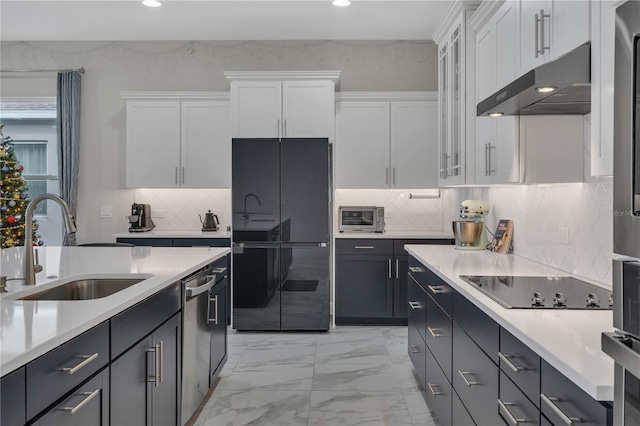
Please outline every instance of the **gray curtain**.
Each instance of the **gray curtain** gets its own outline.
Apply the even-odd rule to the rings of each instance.
[[[60,196],[67,202],[74,217],[76,217],[77,208],[79,151],[80,103],[80,96],[81,74],[75,71],[60,71],[57,76],[57,127],[58,149],[58,168],[60,188]],[[63,246],[76,246],[75,233],[64,237]]]

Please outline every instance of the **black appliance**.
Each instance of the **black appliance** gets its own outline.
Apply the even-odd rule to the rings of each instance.
[[[155,226],[152,220],[151,215],[151,209],[149,204],[141,204],[133,203],[131,209],[131,215],[127,217],[130,223],[129,232],[144,232],[152,230]]]
[[[233,328],[240,330],[328,330],[330,313],[331,167],[331,149],[327,138],[283,139],[232,139],[232,192]]]
[[[530,309],[612,309],[613,300],[611,291],[572,277],[564,276],[482,276],[460,275],[461,279],[475,287],[505,308]]]
[[[614,292],[613,325],[616,331],[602,334],[602,350],[615,360],[613,425],[629,426],[640,424],[640,139],[640,2],[629,1],[616,8],[614,103],[614,209],[613,213],[614,253],[630,257],[613,260],[613,288]]]

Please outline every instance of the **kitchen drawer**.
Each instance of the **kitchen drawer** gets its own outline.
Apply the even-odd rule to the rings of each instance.
[[[573,421],[583,426],[612,425],[612,407],[610,403],[597,401],[592,398],[543,359],[541,363],[541,387],[540,404],[541,412],[554,424],[558,425],[569,424],[568,419],[574,418],[579,420]]]
[[[473,420],[471,416],[455,391],[452,392],[452,421],[451,426],[476,426],[476,424]],[[442,426],[450,426],[443,423]]]
[[[426,289],[427,281],[427,268],[423,265],[416,259],[412,256],[409,256],[409,269],[408,273],[411,278],[421,286]]]
[[[173,240],[170,238],[124,238],[120,237],[115,240],[120,243],[126,243],[133,244],[136,246],[142,246],[165,247],[173,247]]]
[[[393,239],[394,249],[393,247],[395,255],[406,255],[408,254],[404,248],[404,245],[408,244],[427,245],[453,245],[456,241],[453,238],[449,239]]]
[[[428,295],[426,298],[426,323],[425,342],[435,358],[435,359],[449,381],[451,381],[452,357],[452,320]]]
[[[427,290],[427,294],[432,297],[435,302],[440,305],[447,315],[452,316],[452,311],[453,289],[433,272],[427,269],[425,290]]]
[[[512,380],[529,399],[539,408],[540,396],[540,357],[534,352],[507,331],[502,328],[500,330],[500,341],[499,364],[501,371]]]
[[[25,403],[26,399],[25,382],[26,378],[25,367],[22,367],[4,376],[0,381],[0,425],[23,425],[26,421],[26,410]]]
[[[499,349],[499,335],[500,327],[496,322],[483,312],[465,297],[457,292],[453,292],[453,319],[493,361],[497,365],[499,361],[498,353]]]
[[[26,397],[27,418],[31,419],[68,392],[109,363],[109,325],[107,321],[97,326],[52,350],[26,365]]]
[[[231,243],[229,238],[173,238],[173,247],[230,247]]]
[[[449,380],[440,368],[432,353],[428,349],[425,351],[426,357],[426,385],[425,392],[427,403],[435,420],[442,425],[452,425],[452,387]]]
[[[423,341],[425,339],[426,327],[426,302],[427,296],[424,289],[410,276],[408,280],[408,326],[411,328],[415,328],[422,337]]]
[[[518,387],[505,375],[503,371],[500,371],[500,387],[498,405],[498,411],[506,424],[512,426],[522,423],[533,426],[540,426],[540,412],[538,407],[532,403]]]
[[[109,368],[106,368],[80,387],[72,392],[68,397],[51,408],[37,421],[32,425],[43,426],[109,426]]]
[[[494,426],[500,423],[497,406],[499,382],[498,368],[458,325],[453,323],[453,379],[452,383],[454,388],[476,424],[480,426]]]
[[[414,372],[420,385],[424,388],[426,388],[425,352],[428,352],[423,339],[414,327],[408,327],[408,354],[414,368]]]
[[[167,320],[174,314],[180,310],[181,304],[181,283],[177,282],[163,290],[117,315],[110,320],[111,326],[111,358],[114,359]]]
[[[370,254],[393,255],[393,240],[387,239],[341,239],[337,238],[335,242],[335,251],[336,255],[350,254],[353,255],[365,255]]]

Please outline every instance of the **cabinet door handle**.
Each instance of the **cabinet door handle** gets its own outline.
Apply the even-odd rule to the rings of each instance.
[[[583,419],[570,417],[565,414],[554,402],[560,402],[560,398],[548,397],[543,393],[539,396],[541,397],[541,401],[545,403],[551,410],[555,412],[566,425],[573,425],[576,423],[580,423]]]
[[[419,351],[417,347],[418,346],[410,345],[409,348],[412,354],[413,353],[419,353]]]
[[[154,357],[154,365],[153,372],[149,377],[148,381],[154,383],[154,387],[158,387],[160,380],[159,368],[160,358],[160,350],[159,345],[155,344],[152,348],[149,348],[145,351],[148,353],[153,353]]]
[[[283,136],[286,137],[287,135],[287,121],[285,118],[283,121]]]
[[[485,176],[489,176],[489,168],[488,164],[489,152],[489,144],[485,144]]]
[[[469,381],[466,377],[466,375],[473,374],[470,372],[464,372],[460,370],[458,370],[458,372],[462,378],[465,384],[469,387],[473,386],[474,385],[479,385],[482,383],[475,381]]]
[[[427,285],[428,288],[432,293],[437,294],[443,293],[444,291],[439,288],[441,287],[437,286]]]
[[[163,366],[164,354],[163,342],[162,340],[158,342],[159,362],[159,367],[158,369],[159,373],[158,375],[159,383],[163,383],[164,370]]]
[[[539,56],[540,51],[539,46],[539,32],[540,34],[539,27],[540,23],[539,14],[536,13],[534,17],[534,28],[535,48],[535,58],[538,58]]]
[[[419,302],[411,301],[408,302],[410,307],[415,310],[416,309],[420,309],[420,305]]]
[[[393,167],[393,174],[392,172],[393,184],[395,187],[396,183],[396,167]]]
[[[372,246],[354,246],[355,249],[373,249],[376,247]]]
[[[438,387],[440,386],[432,384],[428,382],[427,381],[427,385],[433,396],[442,395],[444,394],[438,390],[439,391],[434,390],[434,387],[440,388]]]
[[[216,325],[218,324],[218,296],[217,294],[214,298],[209,297],[208,299],[207,316],[207,323],[208,325],[211,321],[212,322]],[[215,316],[214,318],[210,318],[210,306],[211,302],[214,302],[215,306],[214,314]]]
[[[545,46],[545,24],[544,20],[551,17],[550,14],[545,14],[543,9],[541,9],[540,12],[540,54],[544,54],[545,49],[546,50],[550,50],[550,46]]]
[[[392,273],[392,259],[388,259],[388,278],[391,279],[393,278]]]
[[[438,331],[442,329],[436,328],[427,327],[427,329],[429,332],[434,338],[446,336],[445,335],[444,333],[439,333],[433,332],[435,331],[433,330]]]
[[[510,426],[518,426],[522,423],[526,423],[528,421],[525,419],[518,419],[512,414],[508,408],[508,406],[512,406],[513,404],[509,402],[504,402],[499,399],[498,398],[499,412]]]
[[[396,265],[395,278],[398,279],[399,277],[399,259],[396,259],[396,263],[395,267]]]
[[[66,367],[62,369],[64,371],[71,375],[73,374],[84,367],[97,358],[98,358],[99,354],[97,353],[92,354],[94,355],[84,355],[79,357],[83,359],[85,359],[77,365],[73,367]]]
[[[526,368],[517,366],[512,363],[509,358],[513,358],[513,356],[511,355],[504,355],[503,353],[499,352],[498,353],[499,358],[513,371],[513,372],[517,374],[522,371],[526,370]]]
[[[276,137],[280,138],[280,119],[277,119],[276,128]]]
[[[386,169],[386,176],[385,181],[386,185],[389,185],[389,167],[384,168]]]
[[[495,149],[496,149],[496,145],[492,146],[490,142],[488,145],[489,145],[488,160],[489,165],[488,172],[490,177],[492,173],[495,173],[495,170],[493,169],[492,168],[491,151]]]
[[[62,410],[69,411],[71,415],[73,415],[87,404],[94,398],[99,394],[101,389],[96,389],[95,391],[91,392],[83,392],[78,395],[89,395],[85,398],[78,404],[74,407],[63,407]]]
[[[183,165],[182,170],[182,184],[185,184],[185,168]]]
[[[178,182],[178,168],[176,165],[175,170],[175,183],[177,186]]]

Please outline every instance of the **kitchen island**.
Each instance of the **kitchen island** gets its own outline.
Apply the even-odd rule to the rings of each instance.
[[[173,413],[167,420],[171,424],[179,409],[176,390],[180,384],[181,328],[180,322],[181,296],[180,280],[228,254],[229,248],[83,247],[42,247],[36,249],[43,271],[37,274],[36,286],[25,286],[13,278],[22,277],[24,249],[19,247],[1,250],[1,272],[9,278],[8,292],[0,296],[0,372],[3,388],[3,422],[7,409],[6,394],[18,399],[15,408],[20,407],[18,396],[21,388],[29,422],[41,416],[57,416],[64,411],[53,409],[42,410],[87,378],[92,377],[82,385],[91,387],[88,394],[79,388],[63,400],[67,406],[83,407],[78,395],[89,395],[84,412],[101,414],[87,418],[87,424],[109,424],[109,386],[115,393],[117,384],[114,373],[135,358],[134,348],[141,351],[141,359],[154,365],[158,373],[153,388],[174,379],[172,403],[167,404],[160,390],[153,403],[170,408]],[[88,300],[18,300],[69,281],[91,278],[138,279],[142,281],[105,297]],[[17,392],[9,393],[5,385],[22,383]],[[165,367],[164,374],[158,365],[174,366],[173,372]],[[61,376],[57,379],[46,375],[55,373]],[[94,411],[91,404],[101,404]],[[79,355],[68,355],[71,349]],[[150,351],[157,354],[149,358]]]
[[[556,277],[572,274],[516,256],[482,251],[457,250],[451,246],[405,245],[410,257],[410,280],[416,285],[410,286],[409,352],[418,375],[425,374],[424,387],[437,390],[425,393],[432,410],[441,412],[441,418],[453,414],[454,425],[458,414],[468,412],[477,424],[497,421],[499,415],[509,417],[505,410],[512,410],[515,416],[538,422],[556,415],[558,405],[563,410],[577,410],[567,417],[583,418],[583,424],[609,424],[613,397],[614,363],[600,348],[601,332],[613,330],[611,310],[528,309],[507,309],[458,276],[465,275],[532,276]],[[439,404],[444,394],[452,395],[449,408]],[[562,393],[568,388],[572,388],[561,398],[551,397],[552,393]],[[421,322],[410,314],[423,310]],[[594,410],[589,413],[577,412],[585,406]],[[504,401],[520,401],[511,405]],[[605,288],[601,283],[588,282]]]

